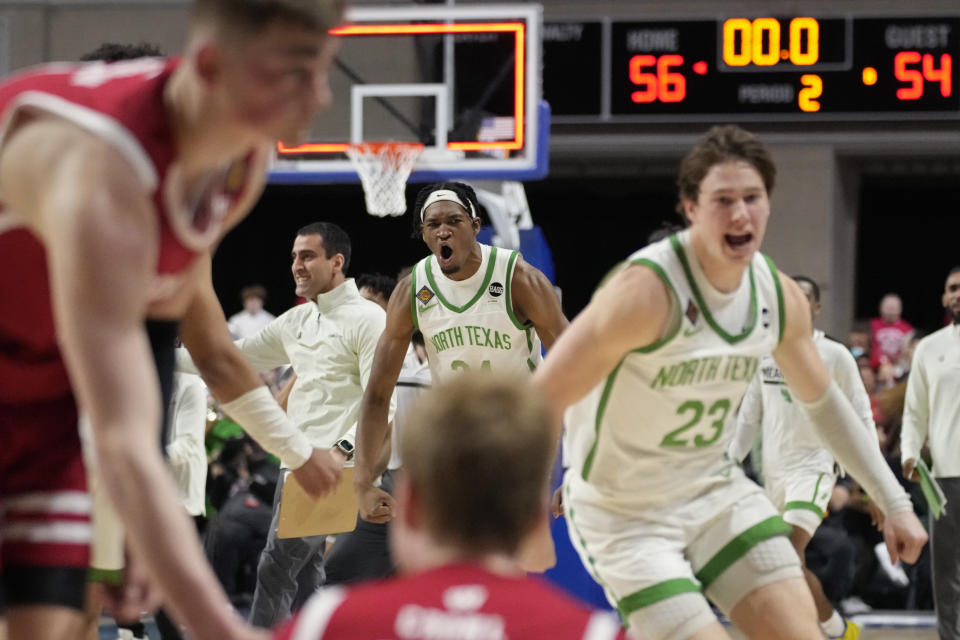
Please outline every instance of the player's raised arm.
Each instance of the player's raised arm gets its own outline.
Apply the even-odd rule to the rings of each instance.
[[[0,183],[6,204],[19,211],[31,213],[31,222],[43,230],[50,272],[53,304],[61,347],[80,402],[91,418],[103,482],[129,533],[131,549],[144,560],[171,605],[198,638],[241,638],[242,628],[195,541],[195,531],[188,521],[156,445],[161,415],[157,378],[142,321],[151,290],[143,284],[151,280],[156,261],[157,229],[149,194],[128,162],[109,145],[74,126],[56,119],[39,119],[20,126],[5,145],[0,162]]]
[[[383,455],[385,447],[390,447],[389,408],[391,399],[414,329],[411,307],[411,274],[399,281],[388,302],[386,325],[377,345],[370,374],[364,392],[356,435],[356,468],[354,480],[361,518],[373,522],[387,522],[392,516],[394,500],[390,495],[374,486],[374,482],[383,470],[380,466],[387,458]]]
[[[511,294],[515,312],[533,323],[539,337],[545,348],[549,351],[559,336],[567,327],[569,323],[562,310],[559,298],[551,283],[542,272],[525,261],[522,257],[518,257],[513,274]]]
[[[671,305],[667,287],[650,268],[635,265],[626,268],[610,278],[595,295],[586,308],[578,315],[553,346],[549,356],[534,374],[533,383],[546,397],[555,418],[556,435],[559,439],[560,420],[565,409],[588,393],[593,387],[612,371],[630,350],[651,344],[660,338],[667,323]]]
[[[887,516],[884,527],[884,534],[892,560],[902,557],[909,562],[916,561],[928,536],[913,513],[910,499],[891,472],[882,457],[873,434],[868,434],[850,403],[830,377],[813,343],[809,308],[805,296],[793,280],[780,275],[784,295],[786,324],[782,341],[773,354],[793,394],[802,401],[820,438],[837,460],[867,491],[878,503]]]

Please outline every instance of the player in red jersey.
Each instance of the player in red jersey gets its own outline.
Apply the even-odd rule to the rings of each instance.
[[[210,251],[220,237],[249,211],[263,189],[269,148],[278,139],[297,141],[313,115],[331,101],[327,78],[336,44],[327,31],[342,19],[343,0],[195,0],[185,56],[178,60],[145,59],[113,64],[51,65],[29,71],[0,84],[0,389],[0,577],[10,638],[78,638],[90,534],[88,505],[76,428],[79,405],[92,422],[103,480],[127,528],[130,551],[145,564],[175,613],[197,639],[260,638],[235,616],[204,559],[159,454],[157,426],[161,423],[161,388],[168,388],[176,323],[215,396],[268,448],[281,452],[314,494],[329,490],[339,477],[338,461],[330,452],[314,450],[288,422],[230,339],[210,279]],[[139,585],[130,585],[126,602],[135,607],[148,601]]]
[[[516,559],[521,540],[537,525],[539,515],[546,508],[547,484],[552,458],[551,425],[545,408],[525,379],[498,379],[478,374],[465,374],[424,394],[406,421],[400,444],[405,469],[396,486],[397,513],[390,531],[392,549],[403,578],[351,588],[331,587],[314,596],[291,622],[277,631],[274,640],[408,640],[434,638],[474,640],[577,640],[626,639],[618,619],[612,613],[592,611],[537,579],[525,577]]]

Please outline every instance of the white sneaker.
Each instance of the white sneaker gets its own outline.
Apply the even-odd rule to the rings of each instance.
[[[885,543],[881,542],[875,546],[874,551],[881,567],[886,575],[898,586],[907,586],[909,583],[909,579],[904,570],[899,559],[895,564],[891,562],[891,559]]]

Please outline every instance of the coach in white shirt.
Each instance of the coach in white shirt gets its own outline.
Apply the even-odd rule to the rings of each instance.
[[[942,517],[937,520],[931,518],[930,535],[935,603],[940,640],[960,640],[960,547],[957,543],[960,538],[960,266],[952,268],[946,280],[943,303],[953,319],[951,324],[923,339],[917,344],[907,384],[901,436],[901,453],[904,476],[912,480],[918,480],[915,469],[923,443],[927,440],[933,462],[931,471],[945,493],[948,504]]]
[[[351,252],[350,239],[340,227],[331,223],[313,223],[299,230],[293,244],[291,267],[297,294],[307,301],[287,311],[254,335],[235,343],[258,372],[290,364],[297,377],[288,399],[288,414],[314,447],[327,448],[330,454],[329,465],[338,478],[344,463],[352,458],[356,426],[363,392],[369,378],[375,349],[385,324],[385,312],[376,304],[360,296],[354,280],[346,278]],[[276,534],[282,483],[278,483],[270,534],[259,563],[257,583],[251,608],[251,623],[269,628],[288,616],[293,605],[306,599],[323,581],[323,555],[325,536],[279,539]],[[189,371],[193,368],[188,355],[180,350],[178,354],[178,368]]]

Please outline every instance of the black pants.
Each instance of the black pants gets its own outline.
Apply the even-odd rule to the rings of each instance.
[[[387,577],[393,574],[395,566],[389,550],[388,539],[389,524],[380,524],[367,522],[358,516],[355,531],[338,535],[325,563],[326,577],[326,585],[343,584]],[[393,480],[390,470],[383,474],[381,488],[389,493],[393,493]]]
[[[939,636],[941,640],[960,640],[960,544],[960,477],[936,478],[947,498],[948,507],[939,520],[935,520],[931,513],[930,522],[934,596]]]

